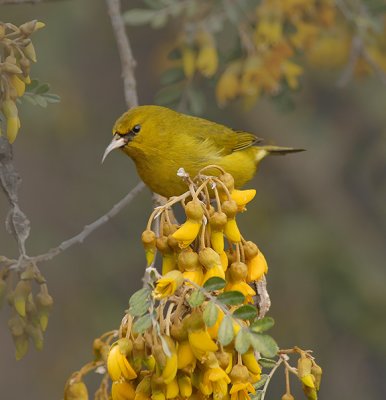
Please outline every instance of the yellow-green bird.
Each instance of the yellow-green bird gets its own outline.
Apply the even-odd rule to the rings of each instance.
[[[236,189],[241,187],[253,177],[261,160],[271,154],[282,154],[303,151],[299,149],[267,145],[263,146],[256,146],[262,140],[250,133],[241,131],[236,131],[223,125],[201,118],[179,113],[165,107],[150,105],[146,105],[133,108],[123,114],[115,123],[113,129],[113,139],[106,149],[102,161],[113,150],[119,148],[132,158],[135,164],[139,175],[146,185],[154,192],[166,197],[177,196],[187,191],[186,183],[176,173],[181,167],[192,177],[196,176],[201,169],[209,165],[218,165],[234,177]],[[210,170],[210,174],[216,174],[216,170]]]

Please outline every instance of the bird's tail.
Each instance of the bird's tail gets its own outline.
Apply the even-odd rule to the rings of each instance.
[[[269,155],[284,155],[290,153],[300,152],[305,151],[305,149],[286,147],[277,146],[271,145],[266,145],[264,146],[255,146],[256,150],[256,154],[255,158],[257,163],[261,161],[264,158]]]

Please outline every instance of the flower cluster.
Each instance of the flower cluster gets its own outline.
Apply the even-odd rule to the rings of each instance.
[[[310,353],[297,348],[280,352],[275,340],[264,332],[274,324],[272,318],[264,317],[264,308],[255,290],[265,279],[267,263],[262,253],[254,243],[243,238],[236,221],[237,214],[246,210],[246,205],[255,195],[255,190],[236,190],[232,176],[216,166],[207,166],[192,180],[182,169],[178,172],[190,189],[182,195],[169,199],[165,205],[156,208],[151,215],[142,237],[147,263],[144,287],[130,297],[129,308],[118,331],[109,332],[94,342],[95,360],[72,375],[65,387],[65,400],[84,400],[88,398],[87,389],[82,380],[83,375],[93,369],[106,373],[95,399],[130,400],[207,399],[220,400],[247,400],[266,392],[270,377],[262,372],[262,367],[271,368],[283,362],[298,376],[309,399],[317,399],[321,372]],[[186,218],[180,225],[175,222],[171,207],[178,203],[183,207]],[[289,367],[288,354],[300,354],[298,368]],[[157,252],[162,258],[162,276],[154,268]],[[217,172],[217,176],[203,175],[209,172]],[[283,397],[290,395],[289,388]],[[108,389],[108,379],[112,385]]]
[[[8,321],[8,326],[14,342],[15,348],[15,355],[17,360],[22,359],[27,352],[29,347],[29,340],[31,340],[37,350],[41,350],[43,346],[43,334],[47,329],[49,314],[53,304],[53,299],[49,294],[45,279],[35,264],[31,264],[22,272],[15,272],[9,269],[7,265],[0,270],[0,307],[6,298],[11,309],[11,315]],[[18,281],[14,288],[11,288],[11,282],[18,278]],[[39,289],[37,293],[34,293],[34,284],[37,284]]]
[[[44,27],[44,23],[34,20],[18,26],[10,23],[0,23],[0,75],[1,79],[0,84],[0,110],[6,120],[6,132],[9,142],[13,143],[16,137],[20,127],[20,121],[16,104],[16,100],[24,95],[26,85],[31,84],[30,73],[30,69],[31,63],[37,62],[34,46],[31,40],[31,35],[38,30]]]
[[[163,87],[156,98],[163,105],[181,104],[194,113],[203,113],[203,96],[199,95],[202,85],[202,78],[215,80],[215,92],[218,104],[222,106],[235,99],[241,98],[247,105],[252,104],[260,97],[289,93],[299,88],[301,77],[308,66],[313,68],[342,70],[340,81],[347,80],[354,76],[368,75],[374,73],[385,79],[386,66],[385,23],[382,12],[384,6],[381,0],[375,0],[370,3],[326,0],[270,0],[242,2],[222,2],[202,0],[188,2],[155,0],[142,9],[130,9],[124,14],[127,24],[138,25],[147,23],[156,28],[163,26],[172,18],[180,20],[179,30],[172,45],[174,49],[170,54],[169,67],[161,78]]]

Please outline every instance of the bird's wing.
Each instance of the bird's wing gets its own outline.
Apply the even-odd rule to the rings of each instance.
[[[261,141],[262,140],[250,133],[242,131],[236,131],[221,125],[212,123],[213,124],[207,125],[203,124],[195,129],[194,136],[199,143],[207,148],[211,148],[213,152],[219,156],[223,156],[228,155],[236,151],[242,150],[251,146]]]
[[[235,130],[234,132],[238,135],[236,136],[235,134],[235,143],[233,146],[232,151],[235,151],[242,150],[262,141],[263,139],[259,138],[253,134],[252,134],[248,132]]]

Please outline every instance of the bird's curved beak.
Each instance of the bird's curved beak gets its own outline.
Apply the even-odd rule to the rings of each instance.
[[[114,135],[113,139],[112,140],[105,150],[105,151],[102,158],[102,163],[103,163],[108,154],[115,149],[120,148],[126,145],[127,143],[127,139],[124,137],[118,135]]]

